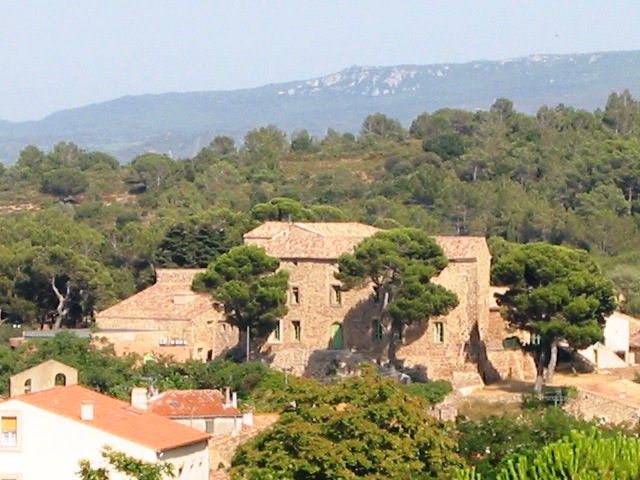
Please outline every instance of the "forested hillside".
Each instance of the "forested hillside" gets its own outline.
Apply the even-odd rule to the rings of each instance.
[[[380,112],[364,118],[358,136],[330,129],[319,139],[300,129],[288,138],[280,128],[270,125],[247,132],[241,145],[229,137],[219,136],[192,158],[176,159],[149,152],[122,166],[109,154],[83,151],[72,143],[61,142],[48,152],[25,145],[14,167],[0,169],[0,304],[2,320],[12,323],[52,322],[70,327],[91,319],[92,313],[148,285],[157,266],[205,266],[214,256],[241,242],[241,235],[262,220],[354,220],[385,227],[401,225],[421,228],[432,234],[497,236],[515,242],[543,241],[585,248],[597,259],[624,295],[623,309],[640,314],[640,233],[640,103],[625,92],[612,94],[601,110],[590,112],[561,106],[540,108],[535,116],[518,113],[508,99],[498,99],[488,111],[441,110],[416,116],[407,132],[398,121]],[[494,254],[500,255],[500,242],[493,240]]]

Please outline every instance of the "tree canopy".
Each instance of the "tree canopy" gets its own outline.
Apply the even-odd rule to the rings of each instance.
[[[253,345],[259,346],[273,330],[278,320],[287,313],[286,299],[287,295],[289,274],[283,270],[278,270],[280,264],[279,260],[268,256],[262,248],[249,245],[233,247],[229,252],[219,256],[208,266],[206,271],[194,277],[193,288],[199,291],[210,292],[214,300],[221,303],[228,321],[243,331],[250,329]]]
[[[492,275],[494,283],[510,287],[507,292],[497,297],[512,325],[541,336],[541,352],[538,364],[538,380],[536,384],[536,391],[541,390],[543,369],[548,361],[547,382],[553,378],[559,340],[565,340],[573,349],[581,349],[603,339],[603,329],[606,317],[616,306],[613,283],[602,276],[599,269],[585,251],[541,243],[513,246],[507,253],[501,256],[493,266]]]
[[[362,288],[373,284],[374,292],[382,301],[384,314],[391,318],[390,359],[393,361],[395,339],[400,337],[403,327],[415,322],[426,321],[432,316],[445,314],[459,303],[456,294],[430,281],[446,267],[448,261],[441,248],[434,239],[424,232],[417,229],[405,228],[396,228],[378,232],[362,241],[355,247],[354,252],[341,255],[338,260],[338,271],[334,276],[348,288]]]
[[[410,478],[419,479],[449,478],[452,469],[462,461],[455,452],[455,444],[445,433],[444,425],[428,416],[420,399],[409,395],[396,382],[382,379],[370,369],[365,369],[362,377],[347,379],[320,389],[314,382],[296,384],[290,393],[295,402],[293,410],[285,413],[274,427],[238,449],[232,463],[232,479],[262,479],[266,478],[324,480],[339,478],[348,479]]]

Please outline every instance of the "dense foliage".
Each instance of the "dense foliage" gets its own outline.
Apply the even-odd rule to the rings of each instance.
[[[117,472],[121,473],[132,479],[139,480],[163,480],[169,478],[175,478],[173,465],[169,463],[154,463],[148,462],[129,456],[123,452],[115,451],[106,445],[100,453],[110,467],[93,467],[88,460],[81,460],[79,463],[80,470],[76,473],[81,480],[110,480],[109,470],[112,469]]]
[[[314,383],[299,383],[291,391],[295,403],[291,411],[285,413],[274,427],[248,443],[239,447],[233,460],[232,477],[238,479],[306,479],[311,480],[403,478],[424,479],[447,478],[454,467],[461,464],[461,459],[455,452],[455,442],[447,435],[443,424],[434,420],[425,413],[425,404],[417,397],[410,396],[395,382],[381,378],[371,370],[366,369],[361,377],[344,380],[322,388]]]
[[[483,479],[492,479],[514,458],[533,458],[544,447],[563,438],[571,431],[591,432],[597,428],[594,423],[581,420],[566,414],[559,407],[552,407],[545,410],[527,410],[520,414],[508,414],[501,416],[489,416],[478,421],[472,421],[464,417],[459,417],[456,422],[456,427],[459,445],[459,452]],[[612,429],[605,433],[612,436],[620,430]]]
[[[626,436],[620,433],[607,437],[594,430],[590,432],[571,431],[562,439],[544,446],[532,455],[516,455],[508,459],[497,475],[484,477],[471,470],[458,471],[455,479],[460,480],[488,480],[492,478],[499,480],[549,480],[572,479],[597,480],[604,479],[628,480],[637,479],[640,475],[640,442],[638,438]]]

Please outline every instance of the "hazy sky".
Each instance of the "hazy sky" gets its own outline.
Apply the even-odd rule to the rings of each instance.
[[[481,59],[498,60],[538,53],[585,53],[599,51],[640,49],[640,1],[636,0],[501,0],[207,0],[4,0],[0,6],[0,119],[15,121],[40,118],[52,112],[129,95],[175,91],[229,90],[293,80],[307,79],[332,73],[352,65],[377,65],[455,63]]]

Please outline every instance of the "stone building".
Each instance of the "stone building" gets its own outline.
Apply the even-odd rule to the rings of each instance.
[[[188,358],[207,360],[222,355],[238,343],[238,330],[226,322],[222,314],[214,308],[210,296],[192,291],[191,286],[194,277],[202,269],[157,269],[157,282],[150,287],[97,314],[96,323],[101,330],[97,335],[105,338],[114,344],[116,352],[124,354],[129,352],[166,354],[180,360]]]
[[[290,272],[289,312],[279,323],[265,346],[265,352],[272,360],[272,366],[299,374],[312,374],[330,361],[347,362],[351,356],[386,363],[391,331],[388,320],[381,317],[382,304],[371,287],[346,291],[335,278],[338,257],[343,253],[352,251],[359,242],[377,232],[377,228],[357,223],[299,223],[267,222],[244,235],[245,243],[263,247],[269,255],[281,259],[281,268]],[[405,328],[395,355],[405,368],[421,371],[423,376],[430,379],[449,379],[459,386],[479,384],[487,370],[493,380],[501,374],[493,372],[486,350],[487,336],[491,333],[489,327],[491,292],[489,284],[491,257],[485,239],[480,237],[435,237],[450,263],[433,281],[455,292],[460,304],[448,314]]]

